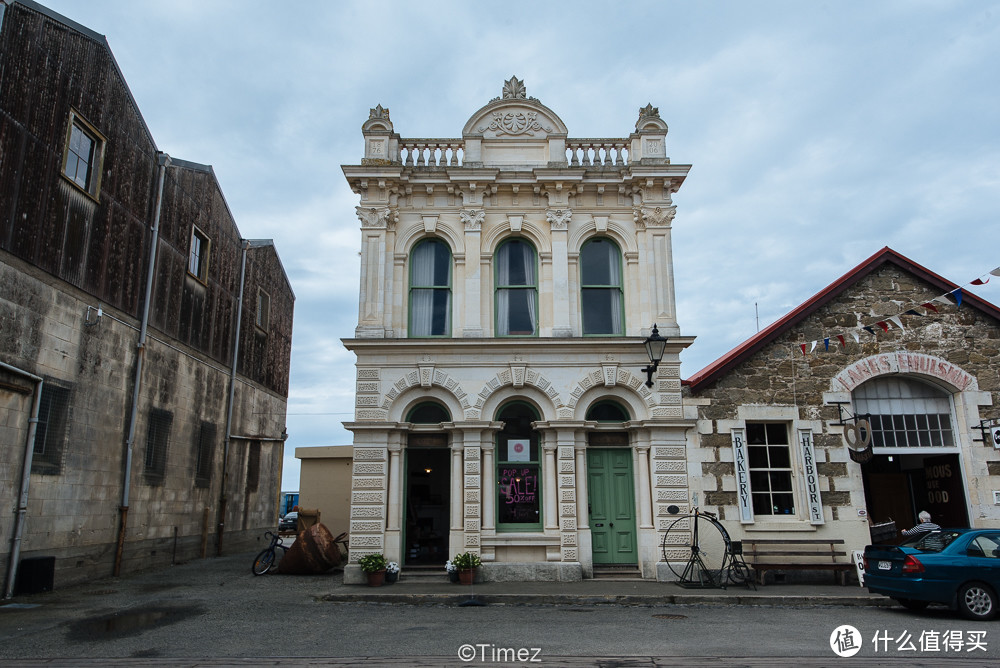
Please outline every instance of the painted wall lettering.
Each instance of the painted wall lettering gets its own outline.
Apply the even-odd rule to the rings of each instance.
[[[818,476],[811,430],[798,430],[799,437],[801,461],[803,469],[807,506],[809,510],[810,524],[820,525],[825,523],[821,500],[821,495],[818,482]]]
[[[754,520],[750,482],[747,461],[747,451],[745,437],[745,430],[741,428],[733,428],[731,433],[737,489],[737,494],[740,516],[740,523],[745,524],[752,524]]]

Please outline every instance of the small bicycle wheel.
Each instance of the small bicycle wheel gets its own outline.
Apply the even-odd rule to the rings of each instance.
[[[252,571],[255,576],[262,575],[268,572],[274,564],[275,558],[275,554],[274,550],[269,548],[264,550],[258,554],[253,563]]]
[[[662,543],[663,559],[677,579],[679,583],[717,586],[721,585],[729,548],[727,537],[721,526],[705,515],[682,515],[667,527]]]

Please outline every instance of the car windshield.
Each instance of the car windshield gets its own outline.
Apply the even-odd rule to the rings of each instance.
[[[941,552],[962,533],[954,531],[933,531],[926,534],[911,546],[924,552]]]

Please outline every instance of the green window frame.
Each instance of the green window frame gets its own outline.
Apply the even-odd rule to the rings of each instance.
[[[440,239],[433,238],[424,240],[415,245],[410,255],[409,286],[409,309],[408,338],[451,337],[452,274],[452,255],[449,246]]]
[[[581,249],[579,263],[581,291],[581,323],[583,336],[620,336],[624,334],[624,323],[625,319],[622,262],[622,253],[615,241],[602,237],[595,237],[584,243]]]
[[[533,245],[524,239],[514,238],[506,241],[498,247],[494,257],[494,271],[495,333],[496,337],[538,336],[538,280],[537,253]]]
[[[498,410],[496,419],[504,423],[504,428],[496,435],[496,527],[498,532],[534,532],[543,530],[543,520],[541,446],[539,433],[531,427],[531,423],[539,419],[538,413],[529,403],[515,400],[504,405]]]

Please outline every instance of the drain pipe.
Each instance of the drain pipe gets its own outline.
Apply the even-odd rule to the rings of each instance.
[[[222,556],[223,552],[224,532],[228,498],[228,461],[232,435],[232,422],[236,377],[239,351],[244,295],[247,254],[250,243],[248,239],[241,239],[241,262],[239,292],[231,370],[228,396],[221,484],[217,533],[217,556]]]
[[[0,368],[15,374],[21,375],[35,382],[34,396],[26,440],[21,485],[16,512],[15,525],[12,538],[12,545],[8,563],[6,585],[3,599],[10,599],[13,593],[17,572],[24,519],[26,514],[35,436],[37,427],[43,383],[43,379],[40,377],[2,362],[0,362]]]
[[[113,573],[115,577],[120,576],[124,544],[126,535],[130,496],[131,474],[138,409],[140,397],[142,376],[152,291],[155,275],[159,228],[162,206],[162,197],[166,168],[171,164],[170,155],[159,151],[157,155],[158,169],[158,180],[149,261],[139,340],[137,344],[137,357],[129,425],[126,446],[122,498],[120,508],[120,523],[117,540]]]

